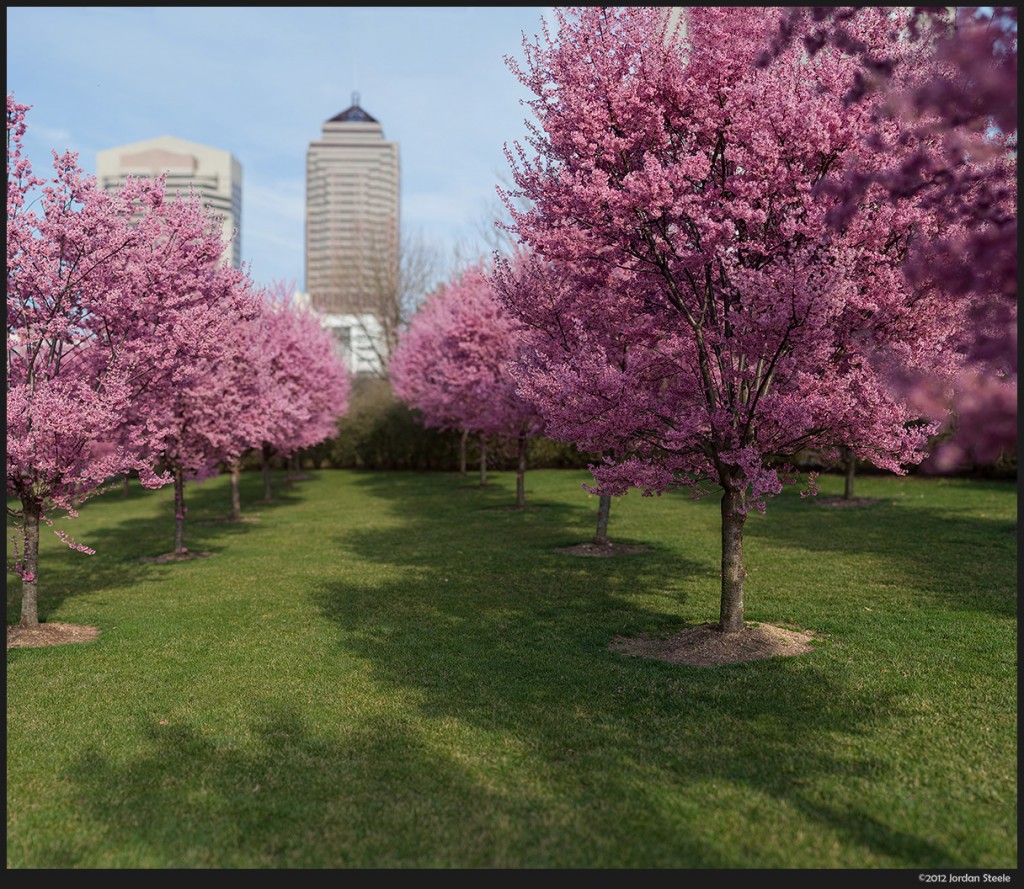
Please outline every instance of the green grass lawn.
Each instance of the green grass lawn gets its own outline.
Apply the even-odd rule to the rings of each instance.
[[[552,551],[592,537],[597,499],[580,490],[586,472],[528,471],[526,511],[513,512],[515,475],[496,472],[488,486],[447,474],[323,471],[288,488],[277,475],[274,502],[264,504],[259,474],[243,476],[243,524],[217,524],[230,508],[226,477],[188,487],[187,547],[216,555],[171,565],[141,561],[172,549],[172,491],[112,491],[85,505],[78,520],[58,522],[97,555],[73,553],[44,529],[40,582],[40,619],[100,627],[95,642],[7,651],[7,867],[32,868],[1016,868],[1017,756],[1016,485],[1004,482],[862,476],[856,494],[879,502],[850,510],[818,506],[789,489],[746,523],[747,619],[810,628],[824,641],[808,654],[715,668],[674,665],[609,652],[612,636],[671,631],[718,619],[719,503],[678,494],[646,499],[635,491],[613,503],[610,532],[616,542],[646,544],[648,552],[614,558],[579,558]],[[7,623],[19,620],[20,580],[8,574]],[[841,478],[824,477],[822,495],[840,493]]]

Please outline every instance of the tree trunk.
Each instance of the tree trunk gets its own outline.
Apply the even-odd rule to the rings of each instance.
[[[743,491],[731,486],[726,486],[723,492],[721,507],[722,554],[721,559],[722,574],[720,628],[724,633],[735,632],[744,629],[744,601],[743,597],[745,572],[742,559],[743,526],[745,521],[745,496]]]
[[[599,498],[599,505],[597,515],[597,523],[595,535],[593,541],[595,545],[605,546],[610,543],[608,536],[608,525],[612,498],[610,494],[601,494]]]
[[[525,508],[525,474],[527,466],[527,440],[526,436],[521,434],[518,438],[517,443],[517,461],[516,484],[516,508],[521,509]]]
[[[464,477],[467,473],[467,449],[469,430],[467,429],[462,431],[459,449],[459,474]]]
[[[480,485],[485,487],[487,480],[487,446],[485,440],[481,437],[480,448]]]
[[[291,488],[298,480],[301,470],[301,464],[298,449],[286,458],[287,473],[286,478],[286,485]]]
[[[24,570],[22,577],[22,599],[19,626],[24,627],[35,627],[39,625],[38,612],[38,585],[40,509],[37,503],[22,499],[22,516],[24,531],[24,550],[23,554]]]
[[[127,473],[123,477],[123,481],[122,492],[123,496],[128,497],[130,490],[130,477]]]
[[[271,446],[265,442],[262,446],[262,467],[264,494],[263,501],[270,501],[272,498],[270,457],[271,459]]]
[[[230,516],[231,520],[236,521],[241,520],[240,486],[241,458],[239,457],[231,461],[230,467],[231,487],[231,511]]]
[[[186,509],[184,495],[184,481],[183,470],[179,465],[174,468],[174,495],[175,517],[175,533],[174,552],[179,553],[185,552],[184,538]]]
[[[854,496],[854,480],[855,476],[856,460],[850,448],[844,448],[844,455],[846,462],[845,483],[843,496],[845,500],[852,500]]]

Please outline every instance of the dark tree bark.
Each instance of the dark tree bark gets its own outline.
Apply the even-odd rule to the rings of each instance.
[[[286,486],[290,488],[298,481],[301,474],[301,459],[299,451],[295,451],[286,458]]]
[[[745,495],[742,489],[734,485],[725,485],[721,503],[722,567],[720,629],[727,633],[741,631],[744,627],[744,570],[742,556],[743,528],[745,520]]]
[[[852,500],[854,497],[854,484],[856,464],[856,459],[850,448],[844,448],[843,452],[845,460],[845,471],[844,500]]]
[[[467,449],[469,430],[467,429],[462,431],[459,449],[459,474],[464,477],[467,473]]]
[[[517,441],[517,460],[516,483],[516,508],[521,509],[525,507],[525,475],[527,464],[527,437],[523,434],[519,434]]]
[[[22,598],[19,625],[23,627],[35,627],[39,625],[38,612],[38,583],[40,510],[37,503],[22,499],[22,519],[24,526],[24,571],[22,586]]]
[[[605,546],[610,543],[608,536],[608,527],[611,503],[612,498],[610,494],[601,494],[599,498],[599,503],[597,515],[597,522],[595,535],[593,541],[595,545]]]
[[[230,467],[231,487],[231,507],[230,518],[235,521],[241,520],[240,486],[241,458],[239,457],[231,461]]]
[[[271,468],[270,464],[271,458],[271,448],[269,444],[264,443],[261,450],[264,497],[264,501],[269,501],[272,499],[271,478]]]
[[[487,479],[487,445],[485,440],[481,437],[480,446],[480,485],[482,486],[486,485]]]
[[[594,540],[594,544],[600,546],[607,546],[611,544],[608,535],[608,528],[612,498],[610,494],[603,494],[599,496],[599,503],[597,515],[597,522]]]
[[[177,466],[174,470],[174,491],[175,525],[174,552],[181,553],[185,551],[184,538],[185,522],[184,474],[181,467]]]

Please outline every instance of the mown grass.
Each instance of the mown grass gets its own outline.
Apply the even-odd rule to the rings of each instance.
[[[188,547],[215,556],[167,565],[140,561],[172,548],[171,491],[113,491],[87,504],[77,521],[60,523],[98,553],[85,558],[44,533],[41,619],[99,626],[96,642],[7,651],[7,867],[16,868],[1013,868],[1017,861],[1016,487],[1005,482],[879,477],[858,478],[858,496],[878,499],[872,506],[836,510],[804,501],[791,488],[746,523],[747,618],[812,628],[824,642],[806,655],[716,668],[678,666],[609,652],[611,637],[651,630],[670,632],[718,618],[718,500],[628,495],[613,504],[610,536],[650,550],[617,558],[580,558],[552,552],[593,534],[596,500],[581,490],[582,471],[528,472],[526,511],[512,512],[514,475],[494,474],[488,487],[448,474],[324,471],[289,488],[276,478],[277,499],[264,504],[258,474],[243,477],[244,524],[215,524],[229,510],[226,478],[189,487]],[[20,582],[8,574],[8,624],[18,620]],[[824,478],[822,495],[840,493],[840,479]]]

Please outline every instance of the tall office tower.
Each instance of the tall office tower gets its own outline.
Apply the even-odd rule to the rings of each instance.
[[[235,268],[241,267],[241,220],[242,166],[229,152],[171,136],[163,136],[108,149],[98,152],[96,176],[100,187],[111,192],[123,186],[126,177],[151,178],[166,173],[166,194],[173,197],[178,191],[186,197],[191,187],[211,213],[220,218],[225,242],[234,237],[223,260]]]
[[[305,284],[311,306],[323,315],[325,326],[331,328],[354,373],[379,371],[386,360],[382,322],[389,300],[396,298],[399,256],[399,143],[385,140],[382,125],[359,105],[359,93],[353,93],[352,105],[323,124],[321,139],[310,142],[307,150]]]

